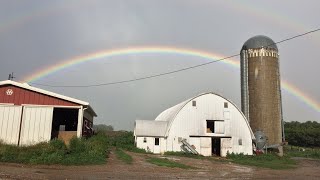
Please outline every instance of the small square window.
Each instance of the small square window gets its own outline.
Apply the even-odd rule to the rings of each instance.
[[[144,136],[143,143],[146,143],[147,142],[147,138],[145,137]]]
[[[238,142],[239,145],[242,145],[242,139],[239,139]]]
[[[228,102],[224,102],[224,108],[228,108]]]
[[[192,106],[196,107],[194,106],[196,106],[196,101],[192,101]]]
[[[159,145],[159,138],[155,138],[155,145]]]

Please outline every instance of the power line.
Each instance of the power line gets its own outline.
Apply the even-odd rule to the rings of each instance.
[[[95,87],[113,85],[127,83],[137,81],[154,78],[167,75],[176,73],[192,69],[197,68],[211,64],[226,60],[231,58],[236,57],[240,55],[240,53],[232,55],[220,59],[204,63],[179,69],[162,73],[152,75],[139,78],[130,79],[121,81],[110,82],[108,83],[103,83],[87,85],[52,85],[37,83],[29,83],[32,84],[41,86],[52,87],[63,87],[68,88],[75,87],[79,88],[90,87]],[[296,38],[304,36],[315,32],[320,31],[320,28],[313,30],[294,36],[281,40],[271,44],[267,45],[267,47],[278,44],[295,39]]]

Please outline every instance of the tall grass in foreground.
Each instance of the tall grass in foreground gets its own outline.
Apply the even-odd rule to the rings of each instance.
[[[246,155],[240,154],[228,154],[227,157],[228,159],[232,160],[232,162],[239,164],[253,166],[268,168],[273,169],[286,169],[295,168],[296,162],[289,157],[287,156],[280,157],[274,154],[270,154],[263,154],[255,156]]]
[[[11,145],[0,144],[0,161],[3,162],[21,163],[34,164],[55,164],[72,165],[95,164],[100,164],[105,163],[108,153],[108,143],[106,135],[99,134],[88,139],[81,139],[75,138],[71,139],[70,143],[68,147],[65,145],[63,141],[55,139],[47,143],[41,143],[31,146],[23,147],[19,147]]]

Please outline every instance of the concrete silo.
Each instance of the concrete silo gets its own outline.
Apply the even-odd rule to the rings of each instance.
[[[243,112],[249,121],[253,132],[259,131],[263,131],[268,138],[267,142],[269,146],[276,147],[282,143],[282,123],[282,112],[281,93],[280,84],[279,61],[278,49],[275,43],[268,37],[260,35],[251,38],[245,42],[241,50],[241,107]]]

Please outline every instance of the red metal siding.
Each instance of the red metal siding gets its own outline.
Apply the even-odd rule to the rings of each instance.
[[[26,104],[45,105],[67,106],[79,106],[78,104],[61,99],[54,97],[53,97],[36,92],[28,90],[18,87],[10,85],[0,86],[0,103],[12,103],[16,105]],[[13,94],[11,95],[7,95],[6,92],[9,88],[13,90]]]

